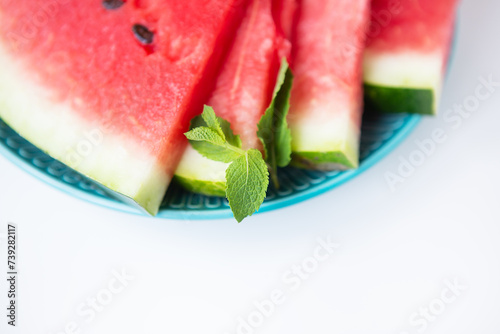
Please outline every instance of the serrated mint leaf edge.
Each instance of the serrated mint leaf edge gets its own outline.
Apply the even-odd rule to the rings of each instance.
[[[217,132],[210,128],[206,127],[197,127],[185,133],[185,136],[191,141],[203,141],[211,143],[215,145],[222,146],[226,143],[225,139],[220,136]]]
[[[279,184],[277,174],[277,168],[287,166],[291,160],[291,132],[288,126],[287,117],[290,105],[289,101],[293,82],[293,76],[286,58],[282,58],[272,101],[264,114],[259,121],[257,134],[264,147],[265,160],[268,165],[274,185],[279,189]],[[278,110],[280,115],[276,116],[276,105],[284,98],[283,110]]]
[[[226,140],[224,132],[223,132],[218,119],[213,108],[207,105],[205,105],[203,111],[201,115],[207,126],[217,132],[223,139],[224,140]]]
[[[230,207],[236,220],[240,223],[242,220],[256,212],[262,204],[266,196],[267,189],[269,185],[269,174],[267,166],[260,152],[255,149],[250,149],[242,156],[231,163],[226,171],[226,195],[228,199]],[[250,194],[250,187],[249,180],[252,176],[252,172],[258,179],[254,180],[257,184],[257,193]],[[245,178],[244,186],[241,188],[237,182],[241,176]],[[239,168],[239,164],[244,160],[244,170]],[[253,202],[245,202],[250,198],[254,197]],[[239,187],[238,189],[234,189],[234,187]]]
[[[291,131],[288,124],[287,117],[290,107],[290,100],[293,83],[293,75],[289,67],[287,67],[282,85],[278,95],[276,96],[275,103],[275,110],[279,111],[274,113],[275,126],[276,132],[274,146],[275,144],[276,160],[277,167],[285,167],[291,162],[292,144],[292,138]]]

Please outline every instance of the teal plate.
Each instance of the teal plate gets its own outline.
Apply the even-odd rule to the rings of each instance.
[[[415,127],[419,122],[422,116],[411,114],[377,114],[366,110],[363,119],[360,152],[360,167],[356,170],[341,172],[322,172],[302,170],[291,167],[281,169],[279,174],[280,189],[276,189],[271,185],[267,192],[267,196],[258,213],[260,213],[285,207],[307,200],[334,188],[364,172],[383,158],[398,146]],[[103,187],[49,156],[24,139],[0,119],[0,153],[13,163],[44,182],[71,195],[105,207],[129,213],[140,215],[144,214],[108,195]],[[176,184],[172,184],[166,194],[157,217],[173,219],[211,219],[228,218],[232,216],[227,200],[223,198],[203,196],[186,191]],[[455,24],[454,34],[447,68],[452,64],[458,33],[458,24]]]
[[[420,116],[404,114],[386,115],[377,115],[367,112],[363,120],[360,157],[361,161],[359,169],[345,172],[321,172],[301,170],[291,167],[284,168],[280,172],[280,190],[270,187],[265,201],[258,212],[264,212],[288,206],[314,197],[336,187],[362,173],[379,161],[396,147],[414,128],[420,120]],[[49,156],[24,139],[0,119],[0,153],[16,165],[43,181],[71,195],[105,207],[125,212],[137,214],[141,213],[106,194],[105,190],[98,184]],[[168,190],[157,217],[176,219],[207,219],[228,218],[232,216],[227,200],[215,197],[209,197],[191,193],[174,184]]]

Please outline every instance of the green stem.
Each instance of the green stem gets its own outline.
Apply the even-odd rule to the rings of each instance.
[[[231,150],[241,155],[245,155],[246,153],[247,152],[242,149],[232,145],[226,142],[224,145],[227,149]]]

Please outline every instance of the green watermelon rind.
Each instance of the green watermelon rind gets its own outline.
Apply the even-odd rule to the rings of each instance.
[[[184,188],[192,192],[203,194],[209,196],[225,197],[226,181],[225,174],[229,164],[211,160],[203,156],[190,145],[188,145],[180,162],[174,174],[174,179]]]
[[[295,167],[307,169],[322,170],[328,171],[331,170],[346,170],[358,168],[358,158],[349,158],[345,152],[341,151],[335,151],[333,152],[294,152],[292,155],[292,161],[291,165]]]
[[[423,115],[436,115],[439,104],[444,75],[443,71],[446,54],[443,50],[424,52],[414,51],[399,51],[391,52],[374,50],[367,48],[364,54],[363,73],[364,96],[367,109],[387,113],[409,113]]]
[[[436,103],[436,92],[432,89],[423,89],[399,87],[392,87],[375,85],[364,83],[365,97],[365,103],[369,110],[374,110],[385,113],[411,113],[425,115],[435,115],[436,111],[435,107]]]
[[[174,181],[187,190],[192,192],[208,196],[225,197],[226,195],[226,181],[210,181],[200,180],[193,178],[186,177],[175,174],[174,177]]]

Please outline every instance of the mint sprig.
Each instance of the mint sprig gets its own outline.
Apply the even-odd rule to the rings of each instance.
[[[184,134],[190,140],[191,146],[202,155],[209,159],[220,162],[229,163],[241,156],[243,150],[241,150],[242,144],[240,137],[234,134],[228,121],[216,116],[213,107],[205,106],[202,115],[197,116],[192,119],[191,124],[190,131]]]
[[[259,209],[264,200],[269,183],[269,176],[266,164],[260,152],[255,149],[243,150],[240,138],[234,134],[230,127],[229,122],[217,116],[211,107],[205,106],[203,113],[192,120],[190,131],[185,134],[193,147],[202,155],[213,160],[227,163],[231,163],[226,171],[226,195],[235,218],[239,222]]]
[[[286,119],[290,106],[289,100],[293,83],[293,77],[287,61],[283,58],[280,68],[272,100],[270,105],[258,124],[258,129],[257,134],[263,145],[265,156],[265,160],[268,166],[274,185],[278,188],[279,184],[277,174],[277,168],[287,166],[291,160],[291,144],[292,140],[291,133]]]
[[[226,196],[234,216],[238,222],[251,215],[259,209],[265,198],[270,175],[276,187],[279,186],[277,174],[277,168],[287,166],[291,159],[291,134],[286,119],[290,105],[289,104],[290,95],[293,82],[293,76],[285,59],[283,59],[280,68],[271,103],[259,122],[257,135],[263,144],[265,159],[259,150],[253,149],[243,150],[240,137],[234,134],[228,121],[216,116],[214,109],[206,105],[202,114],[192,119],[190,131],[185,134],[193,148],[208,159],[231,164],[226,170]]]

